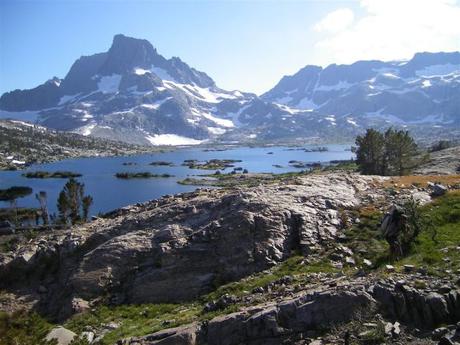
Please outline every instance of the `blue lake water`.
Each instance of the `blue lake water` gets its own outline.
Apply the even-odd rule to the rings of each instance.
[[[278,173],[303,170],[289,166],[288,161],[295,160],[305,162],[327,162],[333,160],[353,159],[353,153],[349,151],[350,145],[327,145],[329,151],[323,152],[305,152],[297,148],[279,147],[261,147],[257,148],[237,147],[221,151],[206,151],[202,148],[188,148],[169,152],[120,157],[104,157],[69,159],[53,163],[32,166],[22,171],[0,171],[0,189],[16,186],[28,186],[33,188],[33,194],[27,197],[18,199],[17,205],[21,207],[39,207],[34,194],[40,191],[46,191],[48,196],[48,208],[51,213],[56,212],[56,200],[67,179],[31,179],[21,176],[26,171],[69,171],[83,174],[79,180],[85,184],[85,193],[93,196],[94,202],[90,213],[94,215],[100,212],[105,212],[134,203],[147,201],[165,195],[195,190],[197,186],[187,186],[179,185],[176,181],[196,175],[212,173],[214,171],[190,169],[181,165],[186,159],[196,159],[201,161],[213,159],[239,159],[242,163],[235,163],[235,167],[241,167],[251,172],[273,172]],[[157,174],[166,173],[176,176],[169,178],[134,179],[126,180],[114,178],[114,174],[118,172],[143,172],[146,171]],[[173,162],[175,166],[152,166],[148,163],[159,160]],[[137,165],[124,166],[123,162],[133,162]],[[0,201],[0,207],[5,207],[10,204]],[[222,172],[230,172],[234,168],[228,168]],[[312,148],[316,146],[302,146],[306,148]],[[281,164],[282,168],[272,166]]]

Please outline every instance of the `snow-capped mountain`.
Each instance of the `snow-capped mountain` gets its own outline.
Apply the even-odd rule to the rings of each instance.
[[[230,92],[218,88],[209,76],[190,67],[178,58],[164,59],[148,41],[116,35],[108,52],[87,56],[83,56],[74,63],[64,79],[54,78],[31,90],[17,90],[6,93],[0,98],[0,106],[6,118],[9,111],[12,117],[20,117],[22,112],[42,125],[56,129],[72,131],[84,134],[142,144],[195,144],[207,139],[221,135],[241,124],[239,117],[244,109],[257,96],[237,91]]]
[[[298,109],[309,109],[317,113],[318,117],[333,124],[344,118],[351,126],[370,125],[381,120],[393,124],[415,124],[460,125],[460,52],[451,53],[417,53],[411,60],[403,62],[359,61],[350,65],[330,65],[324,69],[317,66],[307,66],[291,76],[284,76],[275,87],[260,97],[265,100]]]
[[[460,128],[460,53],[417,53],[411,61],[403,62],[360,61],[350,65],[331,65],[326,68],[307,66],[292,76],[286,76],[271,90],[260,97],[250,93],[223,90],[206,74],[191,67],[176,57],[166,59],[146,40],[116,35],[108,52],[82,57],[75,62],[64,79],[53,78],[33,89],[8,92],[0,96],[0,118],[12,118],[34,122],[50,128],[138,144],[169,145],[196,144],[213,140],[245,142],[250,141],[337,141],[350,140],[369,127],[408,126],[419,137],[431,133],[448,133],[444,129]]]

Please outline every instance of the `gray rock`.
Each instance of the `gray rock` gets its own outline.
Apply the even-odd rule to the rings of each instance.
[[[195,344],[220,345],[261,344],[279,344],[281,339],[287,339],[294,334],[310,333],[323,325],[349,321],[355,313],[364,308],[372,308],[375,302],[370,295],[355,287],[336,291],[324,291],[320,293],[306,294],[294,299],[287,299],[276,304],[271,304],[247,308],[239,312],[217,317],[199,326],[194,325],[158,332],[148,336],[124,340],[121,344],[126,345],[140,344],[145,345],[160,344],[160,341],[167,340],[175,341],[178,334],[187,334],[187,342],[177,342],[177,344],[190,345]],[[195,337],[190,336],[190,332],[195,332]],[[166,344],[176,344],[171,341]]]
[[[298,180],[295,185],[269,185],[233,191],[208,190],[167,197],[139,206],[132,206],[129,211],[114,212],[113,218],[99,219],[84,226],[59,235],[39,246],[32,242],[20,251],[8,254],[0,265],[0,285],[11,287],[21,281],[28,281],[32,285],[43,284],[43,277],[53,284],[45,285],[49,291],[43,299],[41,304],[47,313],[62,318],[86,309],[89,301],[103,295],[108,295],[113,303],[175,302],[194,299],[214,288],[216,281],[223,282],[234,281],[250,274],[264,270],[288,258],[294,250],[300,250],[307,254],[327,243],[333,243],[341,230],[339,225],[331,224],[330,211],[324,208],[324,200],[332,198],[340,209],[354,207],[360,203],[358,192],[367,188],[369,177],[332,174],[312,176]],[[59,262],[59,271],[54,273],[47,269],[49,262]],[[189,212],[191,205],[199,211],[193,214]],[[352,252],[344,246],[341,251]]]
[[[192,325],[181,326],[176,328],[168,329],[157,332],[153,334],[142,337],[135,337],[123,340],[118,342],[119,345],[193,345],[197,344],[197,335],[199,331],[197,324],[190,324]]]
[[[446,337],[443,337],[439,340],[438,345],[455,345],[454,341],[453,341],[450,339]]]
[[[445,186],[441,184],[433,184],[432,187],[432,196],[437,197],[444,195],[448,190],[449,189]]]
[[[57,341],[57,345],[69,345],[76,335],[75,333],[61,326],[54,328],[53,328],[47,335],[45,339],[48,341],[55,340]]]

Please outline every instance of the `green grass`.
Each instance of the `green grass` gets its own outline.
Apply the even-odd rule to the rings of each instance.
[[[326,262],[319,262],[307,265],[302,264],[303,256],[294,256],[268,271],[255,274],[240,281],[222,285],[209,294],[204,296],[198,301],[181,304],[153,304],[110,306],[100,306],[87,313],[74,316],[66,322],[65,327],[77,333],[81,332],[89,325],[97,328],[99,325],[114,322],[120,325],[117,329],[111,330],[104,336],[102,344],[112,344],[120,339],[133,336],[140,336],[158,331],[162,329],[174,327],[196,321],[208,320],[217,316],[237,311],[242,305],[237,303],[224,309],[206,313],[203,310],[205,304],[210,301],[215,300],[227,293],[237,296],[250,295],[255,287],[263,287],[287,275],[301,277],[309,273],[318,272],[334,272],[333,268]]]
[[[294,281],[301,280],[308,274],[321,272],[326,273],[333,273],[339,271],[333,267],[328,260],[321,260],[309,263],[303,263],[305,258],[300,255],[295,255],[269,270],[252,275],[239,281],[226,284],[219,287],[213,292],[205,296],[202,300],[209,301],[217,299],[225,294],[230,294],[238,296],[250,295],[255,288],[264,287],[287,275],[294,277]]]
[[[125,305],[113,307],[103,306],[99,307],[88,313],[77,315],[65,323],[64,327],[72,330],[77,333],[82,332],[86,326],[91,325],[96,328],[100,325],[112,322],[119,324],[119,327],[108,332],[103,339],[102,344],[114,344],[118,340],[130,336],[140,336],[158,331],[165,328],[169,328],[192,322],[198,318],[201,308],[195,304],[144,304],[142,305]]]
[[[33,313],[28,313],[20,311],[21,312],[16,312],[11,315],[4,312],[0,312],[0,345],[45,345],[52,344],[43,340],[47,333],[52,328],[52,324],[51,324],[37,314]]]
[[[411,264],[419,267],[424,266],[428,268],[429,273],[436,275],[446,275],[445,269],[454,272],[460,268],[460,250],[456,248],[460,245],[460,191],[455,191],[438,198],[433,203],[426,205],[421,208],[422,214],[431,219],[433,225],[432,229],[421,233],[418,237],[409,255],[396,265],[400,267],[406,264]],[[450,261],[444,261],[447,257]]]
[[[360,222],[358,224],[354,224],[344,232],[347,237],[347,241],[343,244],[350,248],[355,254],[354,258],[358,264],[362,264],[364,259],[370,260],[372,263],[372,268],[379,267],[388,262],[388,245],[380,231],[380,223],[383,216],[383,213],[372,208],[362,208],[353,212],[352,218],[359,218]]]
[[[344,244],[350,247],[356,255],[355,258],[359,264],[365,258],[370,260],[373,264],[373,268],[377,268],[389,263],[395,266],[397,270],[402,270],[404,265],[409,264],[418,267],[426,267],[429,274],[440,276],[446,275],[446,270],[455,271],[460,268],[460,252],[457,248],[460,244],[460,191],[452,191],[429,204],[420,207],[421,216],[433,223],[418,235],[408,255],[404,258],[394,261],[390,261],[388,245],[381,235],[380,230],[380,224],[383,214],[378,211],[370,209],[356,210],[354,216],[360,218],[361,222],[354,225],[344,232],[349,240]],[[450,261],[445,261],[446,257]]]

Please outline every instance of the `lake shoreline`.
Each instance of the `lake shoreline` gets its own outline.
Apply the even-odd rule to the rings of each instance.
[[[277,146],[250,148],[246,147],[222,146],[212,149],[202,146],[177,148],[173,150],[152,152],[121,156],[72,158],[50,163],[29,166],[25,170],[0,172],[0,180],[4,189],[13,186],[28,186],[33,188],[33,195],[18,199],[18,207],[38,207],[34,194],[44,190],[48,196],[48,205],[51,214],[57,211],[56,201],[67,179],[63,178],[28,178],[24,176],[31,172],[42,171],[53,177],[57,171],[64,171],[82,175],[76,179],[85,184],[85,192],[95,198],[90,216],[107,212],[124,206],[158,198],[166,194],[171,195],[195,190],[198,186],[179,183],[188,178],[197,178],[204,175],[222,174],[221,178],[235,174],[242,174],[248,176],[264,173],[268,176],[303,171],[310,167],[327,164],[327,162],[351,159],[353,155],[348,146],[338,145],[330,145],[326,152],[317,151],[317,146],[294,146]],[[156,177],[161,176],[169,178],[116,178],[117,173],[128,176],[147,176]],[[234,182],[227,179],[225,184]],[[194,164],[184,164],[193,160]],[[0,207],[8,207],[3,202]],[[255,184],[256,179],[252,179]]]

